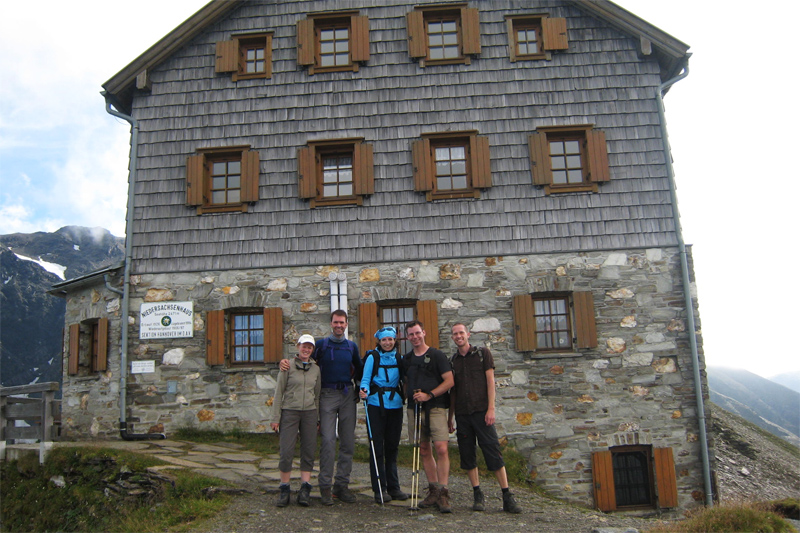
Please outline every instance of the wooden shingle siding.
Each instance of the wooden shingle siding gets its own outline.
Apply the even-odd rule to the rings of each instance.
[[[478,9],[481,51],[470,65],[437,65],[421,69],[409,56],[406,15],[415,6],[401,1],[341,0],[336,10],[357,10],[369,19],[370,58],[357,72],[320,72],[310,77],[298,64],[297,23],[311,13],[331,10],[324,1],[248,3],[232,11],[151,71],[152,92],[134,98],[133,114],[140,124],[134,219],[133,262],[136,273],[300,265],[309,262],[376,262],[418,257],[449,257],[464,253],[447,238],[454,230],[473,234],[469,254],[502,255],[676,245],[655,95],[661,79],[657,61],[637,56],[637,41],[569,4],[554,0],[471,2],[468,6]],[[598,192],[547,196],[532,184],[528,137],[537,127],[589,123],[605,134],[610,174]],[[491,145],[491,186],[476,199],[426,201],[423,185],[415,180],[413,143],[425,132],[477,130]],[[374,191],[360,206],[310,208],[306,200],[317,191],[298,191],[298,151],[313,139],[362,137],[373,147]],[[186,162],[201,147],[248,145],[260,155],[260,200],[246,212],[196,216],[186,188]],[[509,62],[505,15],[540,13],[567,20],[569,48],[553,53],[550,61]],[[216,73],[216,44],[238,33],[273,31],[273,78],[232,81],[230,75]],[[346,231],[358,237],[354,248],[329,251],[330,242],[343,237],[333,221],[349,221]],[[379,219],[381,239],[371,238]],[[438,3],[424,0],[413,5]]]

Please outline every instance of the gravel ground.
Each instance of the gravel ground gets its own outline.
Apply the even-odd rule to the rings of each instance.
[[[433,509],[411,511],[405,506],[389,504],[383,507],[374,503],[371,492],[359,494],[357,503],[349,504],[336,501],[333,506],[325,507],[320,504],[317,487],[312,493],[312,505],[307,508],[296,506],[293,495],[291,505],[283,509],[275,507],[277,486],[247,487],[250,493],[237,497],[228,508],[214,518],[198,525],[191,531],[202,532],[248,533],[270,531],[302,532],[307,531],[398,531],[454,532],[491,531],[507,532],[530,531],[549,533],[588,533],[592,531],[644,531],[655,525],[656,521],[614,514],[609,515],[572,506],[548,499],[526,489],[515,489],[515,497],[525,512],[515,515],[504,513],[499,489],[493,479],[482,479],[482,486],[487,499],[485,512],[472,512],[472,491],[465,474],[450,475],[450,490],[453,513],[444,515]],[[351,479],[369,480],[368,465],[356,462]],[[411,479],[410,470],[400,468],[401,481]],[[293,490],[298,489],[298,483],[293,481]],[[425,481],[422,473],[421,484]]]

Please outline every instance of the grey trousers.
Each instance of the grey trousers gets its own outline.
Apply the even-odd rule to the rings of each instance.
[[[353,387],[348,387],[347,391],[323,388],[320,397],[320,432],[321,436],[320,455],[320,469],[318,479],[320,488],[328,488],[333,484],[345,486],[349,484],[355,446],[355,434],[356,412],[355,391]],[[339,451],[335,479],[333,475],[336,456],[337,419],[338,423]]]
[[[301,443],[300,452],[300,472],[309,472],[313,470],[316,447],[317,421],[318,415],[315,409],[306,411],[282,409],[279,430],[280,455],[279,468],[280,472],[291,472],[296,442],[299,434]]]

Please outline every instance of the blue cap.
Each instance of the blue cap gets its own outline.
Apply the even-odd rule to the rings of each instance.
[[[376,339],[380,340],[386,337],[397,338],[397,332],[394,327],[388,326],[390,327],[384,327],[378,330],[374,335]]]

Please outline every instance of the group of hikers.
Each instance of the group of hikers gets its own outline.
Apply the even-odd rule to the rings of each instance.
[[[376,346],[361,357],[357,345],[346,338],[347,312],[337,309],[331,315],[331,335],[318,341],[305,333],[297,341],[298,353],[293,360],[282,359],[272,410],[271,428],[280,434],[280,490],[276,505],[283,508],[290,503],[290,480],[296,443],[299,435],[301,483],[296,500],[300,506],[310,506],[311,475],[314,465],[317,431],[321,436],[318,481],[322,505],[333,505],[334,499],[353,504],[357,499],[349,487],[355,444],[355,430],[358,402],[364,402],[370,449],[371,482],[376,503],[411,499],[411,508],[436,508],[443,513],[452,513],[448,484],[450,465],[448,447],[450,433],[456,432],[462,468],[466,471],[473,488],[473,511],[486,510],[477,463],[477,446],[481,448],[488,469],[494,473],[502,492],[503,510],[510,513],[522,512],[509,488],[495,423],[494,361],[489,348],[470,345],[468,327],[461,323],[453,324],[451,332],[457,351],[450,359],[441,351],[426,344],[424,325],[416,320],[405,325],[406,338],[413,348],[404,355],[399,353],[397,329],[390,326],[380,328],[375,334]],[[402,432],[404,403],[409,439],[416,449],[411,495],[401,490],[397,467],[398,450]],[[418,502],[420,461],[428,482],[426,498]],[[338,460],[336,456],[337,436],[339,441]]]

